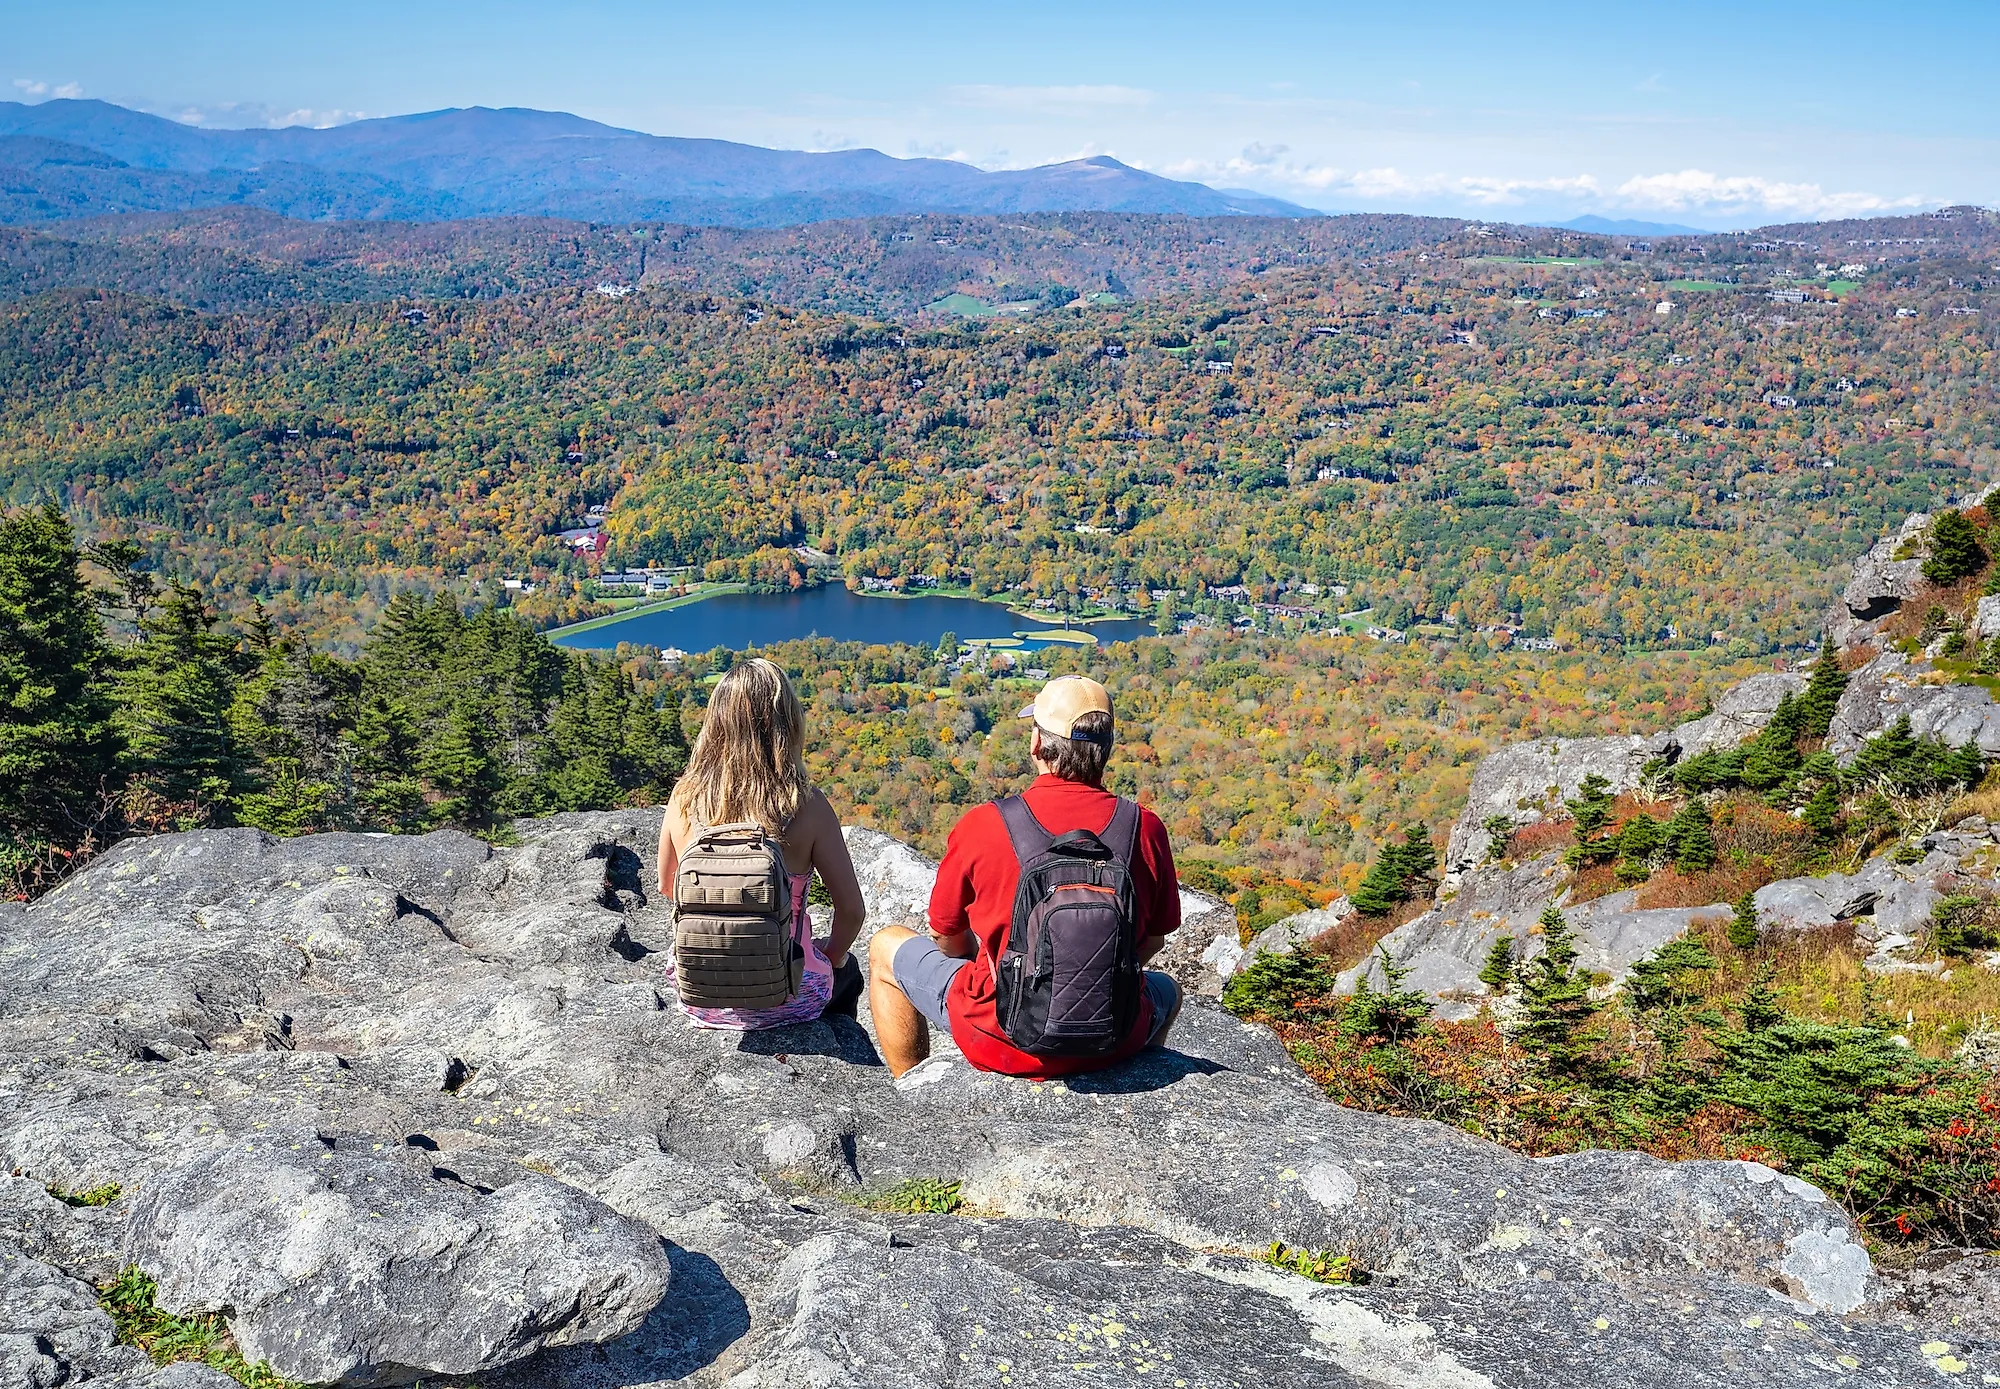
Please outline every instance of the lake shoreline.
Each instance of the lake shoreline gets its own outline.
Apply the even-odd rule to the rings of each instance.
[[[609,651],[622,642],[693,651],[725,647],[739,651],[812,636],[874,644],[934,645],[947,632],[968,644],[1015,638],[1032,648],[1057,645],[1086,646],[1120,638],[1109,631],[1101,636],[1090,627],[1131,623],[1136,631],[1142,619],[1110,615],[1053,617],[1044,611],[956,592],[927,589],[911,592],[853,590],[840,583],[756,593],[746,584],[714,584],[692,593],[548,630],[545,635],[558,646]],[[894,603],[865,604],[865,598],[896,598]]]

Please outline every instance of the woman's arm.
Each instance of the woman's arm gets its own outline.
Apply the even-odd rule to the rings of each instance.
[[[815,791],[805,811],[813,830],[811,849],[812,868],[818,872],[831,900],[833,913],[826,954],[836,969],[843,965],[866,920],[866,907],[837,816],[823,794]]]
[[[661,896],[670,900],[674,889],[674,880],[677,870],[676,832],[681,828],[680,817],[674,807],[670,804],[664,811],[658,853],[658,883]]]

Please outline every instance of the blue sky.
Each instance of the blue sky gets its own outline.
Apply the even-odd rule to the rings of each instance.
[[[1525,220],[1598,213],[1719,227],[2000,199],[2000,3],[1946,3],[1502,4],[1438,0],[1426,6],[1279,3],[928,5],[848,3],[691,5],[614,0],[569,5],[356,0],[333,6],[110,0],[0,0],[0,94],[24,101],[85,94],[205,124],[314,123],[476,104],[557,108],[637,130],[815,149],[861,146],[1011,168],[1101,152],[1170,176],[1257,189],[1321,208],[1441,212]]]

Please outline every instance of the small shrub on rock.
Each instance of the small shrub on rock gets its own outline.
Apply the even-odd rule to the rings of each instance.
[[[1240,1017],[1259,1017],[1289,1021],[1328,1019],[1340,1011],[1333,998],[1338,976],[1325,956],[1310,949],[1263,953],[1230,979],[1223,992],[1224,1007]]]

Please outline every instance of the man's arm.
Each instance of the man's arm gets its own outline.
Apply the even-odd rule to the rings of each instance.
[[[965,823],[963,818],[950,834],[928,904],[927,926],[941,953],[954,958],[974,958],[977,948],[977,937],[970,928],[968,910],[974,896],[971,856],[962,833]],[[980,811],[976,808],[966,818]]]
[[[1141,852],[1151,870],[1153,889],[1148,901],[1142,905],[1142,936],[1137,946],[1137,958],[1142,964],[1151,960],[1165,947],[1169,934],[1180,927],[1181,921],[1179,884],[1170,842],[1163,823],[1152,812],[1141,810]]]

